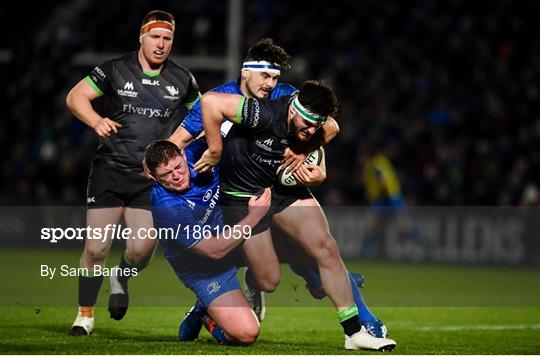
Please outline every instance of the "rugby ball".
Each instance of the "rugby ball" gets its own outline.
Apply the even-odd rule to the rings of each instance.
[[[280,167],[277,172],[277,179],[278,183],[284,186],[289,187],[296,187],[302,184],[296,180],[292,173]],[[319,147],[309,153],[303,163],[303,165],[314,164],[319,166],[324,158],[324,151],[323,147]]]

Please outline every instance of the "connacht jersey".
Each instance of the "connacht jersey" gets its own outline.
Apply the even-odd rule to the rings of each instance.
[[[198,99],[190,110],[181,124],[193,137],[197,137],[203,130],[203,125],[200,102]],[[283,96],[291,95],[297,90],[292,86],[285,83],[279,83],[271,92],[268,98],[269,100],[273,100]],[[239,85],[240,79],[224,84],[211,90],[213,92],[243,95]],[[223,119],[228,122],[226,118]]]
[[[113,134],[109,137],[101,139],[97,152],[98,157],[116,165],[117,167],[139,173],[142,172],[141,164],[146,146],[154,140],[168,137],[176,127],[181,120],[179,116],[179,107],[182,103],[188,110],[199,97],[199,91],[194,78],[188,70],[170,60],[165,62],[160,72],[145,73],[140,65],[137,52],[133,52],[119,58],[107,61],[96,67],[85,79],[98,94],[105,97],[103,116],[108,117],[122,125],[117,134]]]
[[[241,196],[248,196],[262,193],[265,187],[270,187],[275,183],[277,168],[281,165],[285,149],[289,146],[288,113],[289,102],[292,96],[286,96],[273,100],[262,101],[255,99],[242,98],[238,111],[237,124],[230,131],[224,140],[220,166],[220,185],[223,192],[230,195]]]

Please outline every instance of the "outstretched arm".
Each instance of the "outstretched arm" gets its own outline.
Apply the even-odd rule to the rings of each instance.
[[[246,97],[234,94],[228,94],[213,92],[208,92],[201,97],[201,105],[204,129],[208,146],[208,150],[204,153],[199,161],[195,165],[195,169],[202,172],[206,171],[218,163],[223,149],[222,140],[220,133],[221,124],[224,117],[233,122],[239,122],[238,117],[238,111]]]
[[[250,235],[245,235],[239,238],[234,236],[234,232],[224,231],[219,235],[208,239],[204,239],[197,243],[192,249],[197,254],[216,260],[223,258],[246,239],[250,238]],[[233,228],[239,231],[244,231],[244,227],[248,226],[250,232],[266,214],[270,206],[271,196],[270,188],[266,188],[261,196],[254,196],[250,198],[248,205],[248,215],[238,222]],[[224,237],[225,235],[229,237]]]

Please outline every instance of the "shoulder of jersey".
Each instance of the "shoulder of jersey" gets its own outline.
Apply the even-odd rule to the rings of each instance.
[[[180,71],[188,75],[191,75],[191,73],[189,69],[183,66],[178,64],[173,60],[169,57],[167,61],[167,66],[168,70],[176,71]]]
[[[226,83],[214,88],[210,90],[211,92],[226,93],[234,94],[238,94],[239,91],[237,85],[235,81],[227,83]]]
[[[113,58],[107,61],[110,62],[114,63],[123,62],[128,62],[132,60],[132,58],[136,58],[136,52],[129,52],[117,57]]]
[[[293,174],[284,170],[280,168],[277,172],[277,182],[282,185],[288,187],[296,187],[301,185],[301,183],[297,181]],[[303,163],[304,165],[313,164],[320,166],[323,160],[324,156],[324,150],[322,146],[314,150],[309,153]]]
[[[278,83],[278,84],[274,90],[276,98],[277,97],[291,95],[297,91],[298,90],[291,85],[287,83]]]

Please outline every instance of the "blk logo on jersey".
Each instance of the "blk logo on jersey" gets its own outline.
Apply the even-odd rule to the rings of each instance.
[[[155,86],[160,86],[159,81],[160,80],[152,80],[145,78],[142,79],[142,84],[146,85]]]

